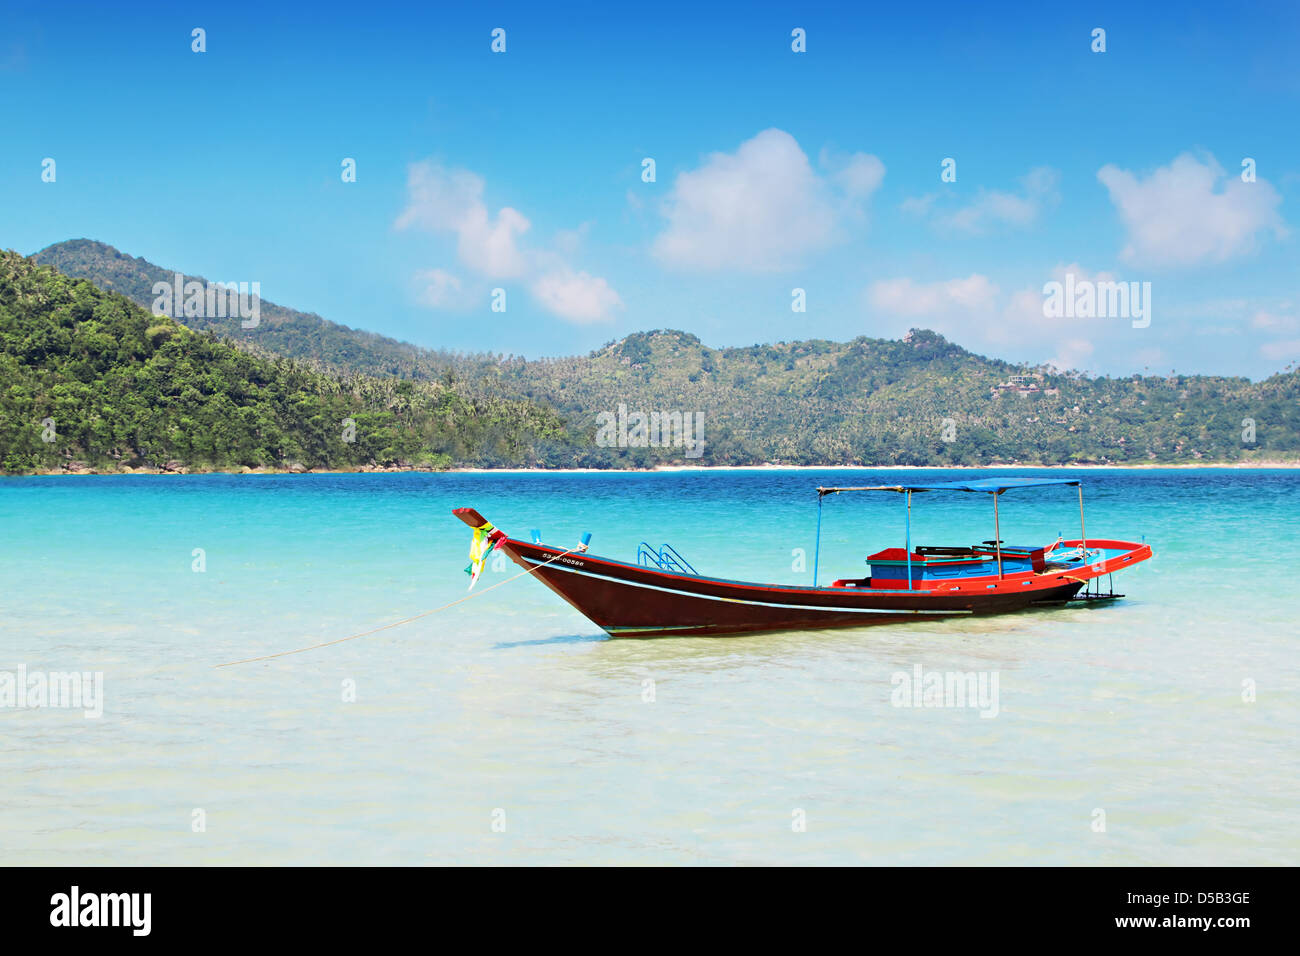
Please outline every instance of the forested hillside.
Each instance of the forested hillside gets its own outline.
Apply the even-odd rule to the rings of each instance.
[[[662,464],[864,464],[945,465],[1105,463],[1127,464],[1300,460],[1300,373],[1289,372],[1255,383],[1244,378],[1207,376],[1086,377],[1076,372],[1018,366],[970,353],[932,332],[916,329],[903,341],[861,338],[845,343],[816,340],[715,349],[687,333],[671,330],[631,334],[588,355],[527,361],[514,356],[466,355],[421,348],[262,302],[262,322],[254,335],[240,329],[238,319],[186,318],[185,323],[227,337],[233,345],[304,377],[312,368],[357,400],[396,416],[402,427],[386,419],[374,435],[423,435],[419,450],[377,438],[339,461],[419,458],[438,463],[530,460],[548,467],[623,467]],[[52,245],[34,258],[149,306],[154,281],[172,281],[172,272],[87,239]],[[630,411],[699,415],[705,447],[700,458],[689,458],[680,447],[613,448],[596,442],[598,417],[622,405]],[[437,416],[431,410],[457,402],[478,412]],[[476,430],[493,421],[491,436]],[[222,361],[236,361],[227,348]]]
[[[477,387],[499,388],[554,405],[573,423],[594,423],[595,414],[622,402],[635,409],[696,410],[703,415],[709,463],[876,464],[939,465],[1194,462],[1300,458],[1300,376],[1293,372],[1260,382],[1211,376],[1100,378],[1020,367],[974,355],[931,332],[916,329],[902,341],[860,338],[844,344],[817,340],[712,350],[691,335],[674,331],[635,334],[587,356],[541,361],[510,360],[485,369]],[[627,460],[652,460],[654,449],[622,452]],[[1243,439],[1247,419],[1254,423],[1254,442]],[[1024,388],[1008,386],[1012,376],[1024,376]],[[597,449],[590,458],[598,462],[609,450]]]
[[[65,468],[117,469],[133,467],[180,469],[278,468],[445,467],[457,462],[495,466],[537,464],[541,450],[564,436],[561,421],[553,411],[526,401],[470,396],[453,383],[324,375],[286,358],[269,359],[249,354],[164,316],[154,316],[126,298],[37,265],[13,251],[0,253],[0,467],[11,474]]]
[[[185,324],[194,330],[212,332],[250,350],[292,358],[321,369],[337,372],[431,380],[441,377],[449,357],[445,354],[328,321],[317,315],[293,310],[262,299],[259,325],[254,333],[241,329],[239,318],[196,316],[184,318]],[[120,293],[148,310],[156,299],[153,289],[156,282],[172,283],[176,273],[138,257],[132,257],[104,243],[82,238],[52,245],[33,256],[37,263],[50,266],[67,275],[88,280],[101,289]],[[203,277],[182,274],[184,280],[208,281]]]

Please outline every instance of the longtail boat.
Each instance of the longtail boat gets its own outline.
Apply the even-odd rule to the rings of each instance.
[[[818,487],[817,541],[812,586],[753,583],[701,575],[674,549],[666,544],[656,549],[642,542],[636,564],[587,554],[589,533],[572,549],[542,544],[536,531],[531,542],[509,537],[472,508],[456,508],[453,513],[476,531],[471,549],[471,588],[491,550],[499,549],[611,636],[722,635],[766,631],[850,627],[1019,611],[1037,605],[1108,601],[1124,596],[1101,588],[1099,580],[1154,556],[1148,544],[1104,538],[1088,538],[1084,524],[1082,486],[1078,479],[994,478],[969,481],[859,487]],[[894,492],[906,500],[905,543],[868,555],[869,576],[837,579],[824,586],[818,583],[822,503],[829,496],[849,492]],[[1078,488],[1080,538],[1039,545],[1014,546],[1001,541],[998,498],[1010,489],[1069,484]],[[912,547],[910,526],[913,494],[937,492],[987,493],[993,498],[994,538],[972,545]]]

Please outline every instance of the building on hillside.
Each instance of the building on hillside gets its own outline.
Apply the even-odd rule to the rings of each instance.
[[[1010,375],[1007,381],[999,383],[991,388],[991,395],[996,398],[1000,398],[1004,394],[1012,394],[1029,395],[1040,394],[1052,396],[1059,395],[1059,388],[1044,388],[1040,383],[1043,377],[1040,373]]]

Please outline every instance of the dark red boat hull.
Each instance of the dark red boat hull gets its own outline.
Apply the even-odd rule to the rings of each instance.
[[[650,637],[676,635],[720,635],[781,630],[853,627],[1022,610],[1034,603],[1069,600],[1085,583],[1065,576],[1027,588],[1019,581],[1000,582],[981,593],[945,593],[934,591],[881,591],[830,587],[814,588],[762,585],[672,573],[508,538],[498,545],[509,557],[605,631],[619,637]]]

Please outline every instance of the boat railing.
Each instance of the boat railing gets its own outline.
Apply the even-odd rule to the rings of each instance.
[[[639,544],[637,559],[639,565],[648,567],[652,564],[661,571],[689,574],[693,576],[699,576],[698,572],[670,545],[665,543],[657,550],[644,541]]]

